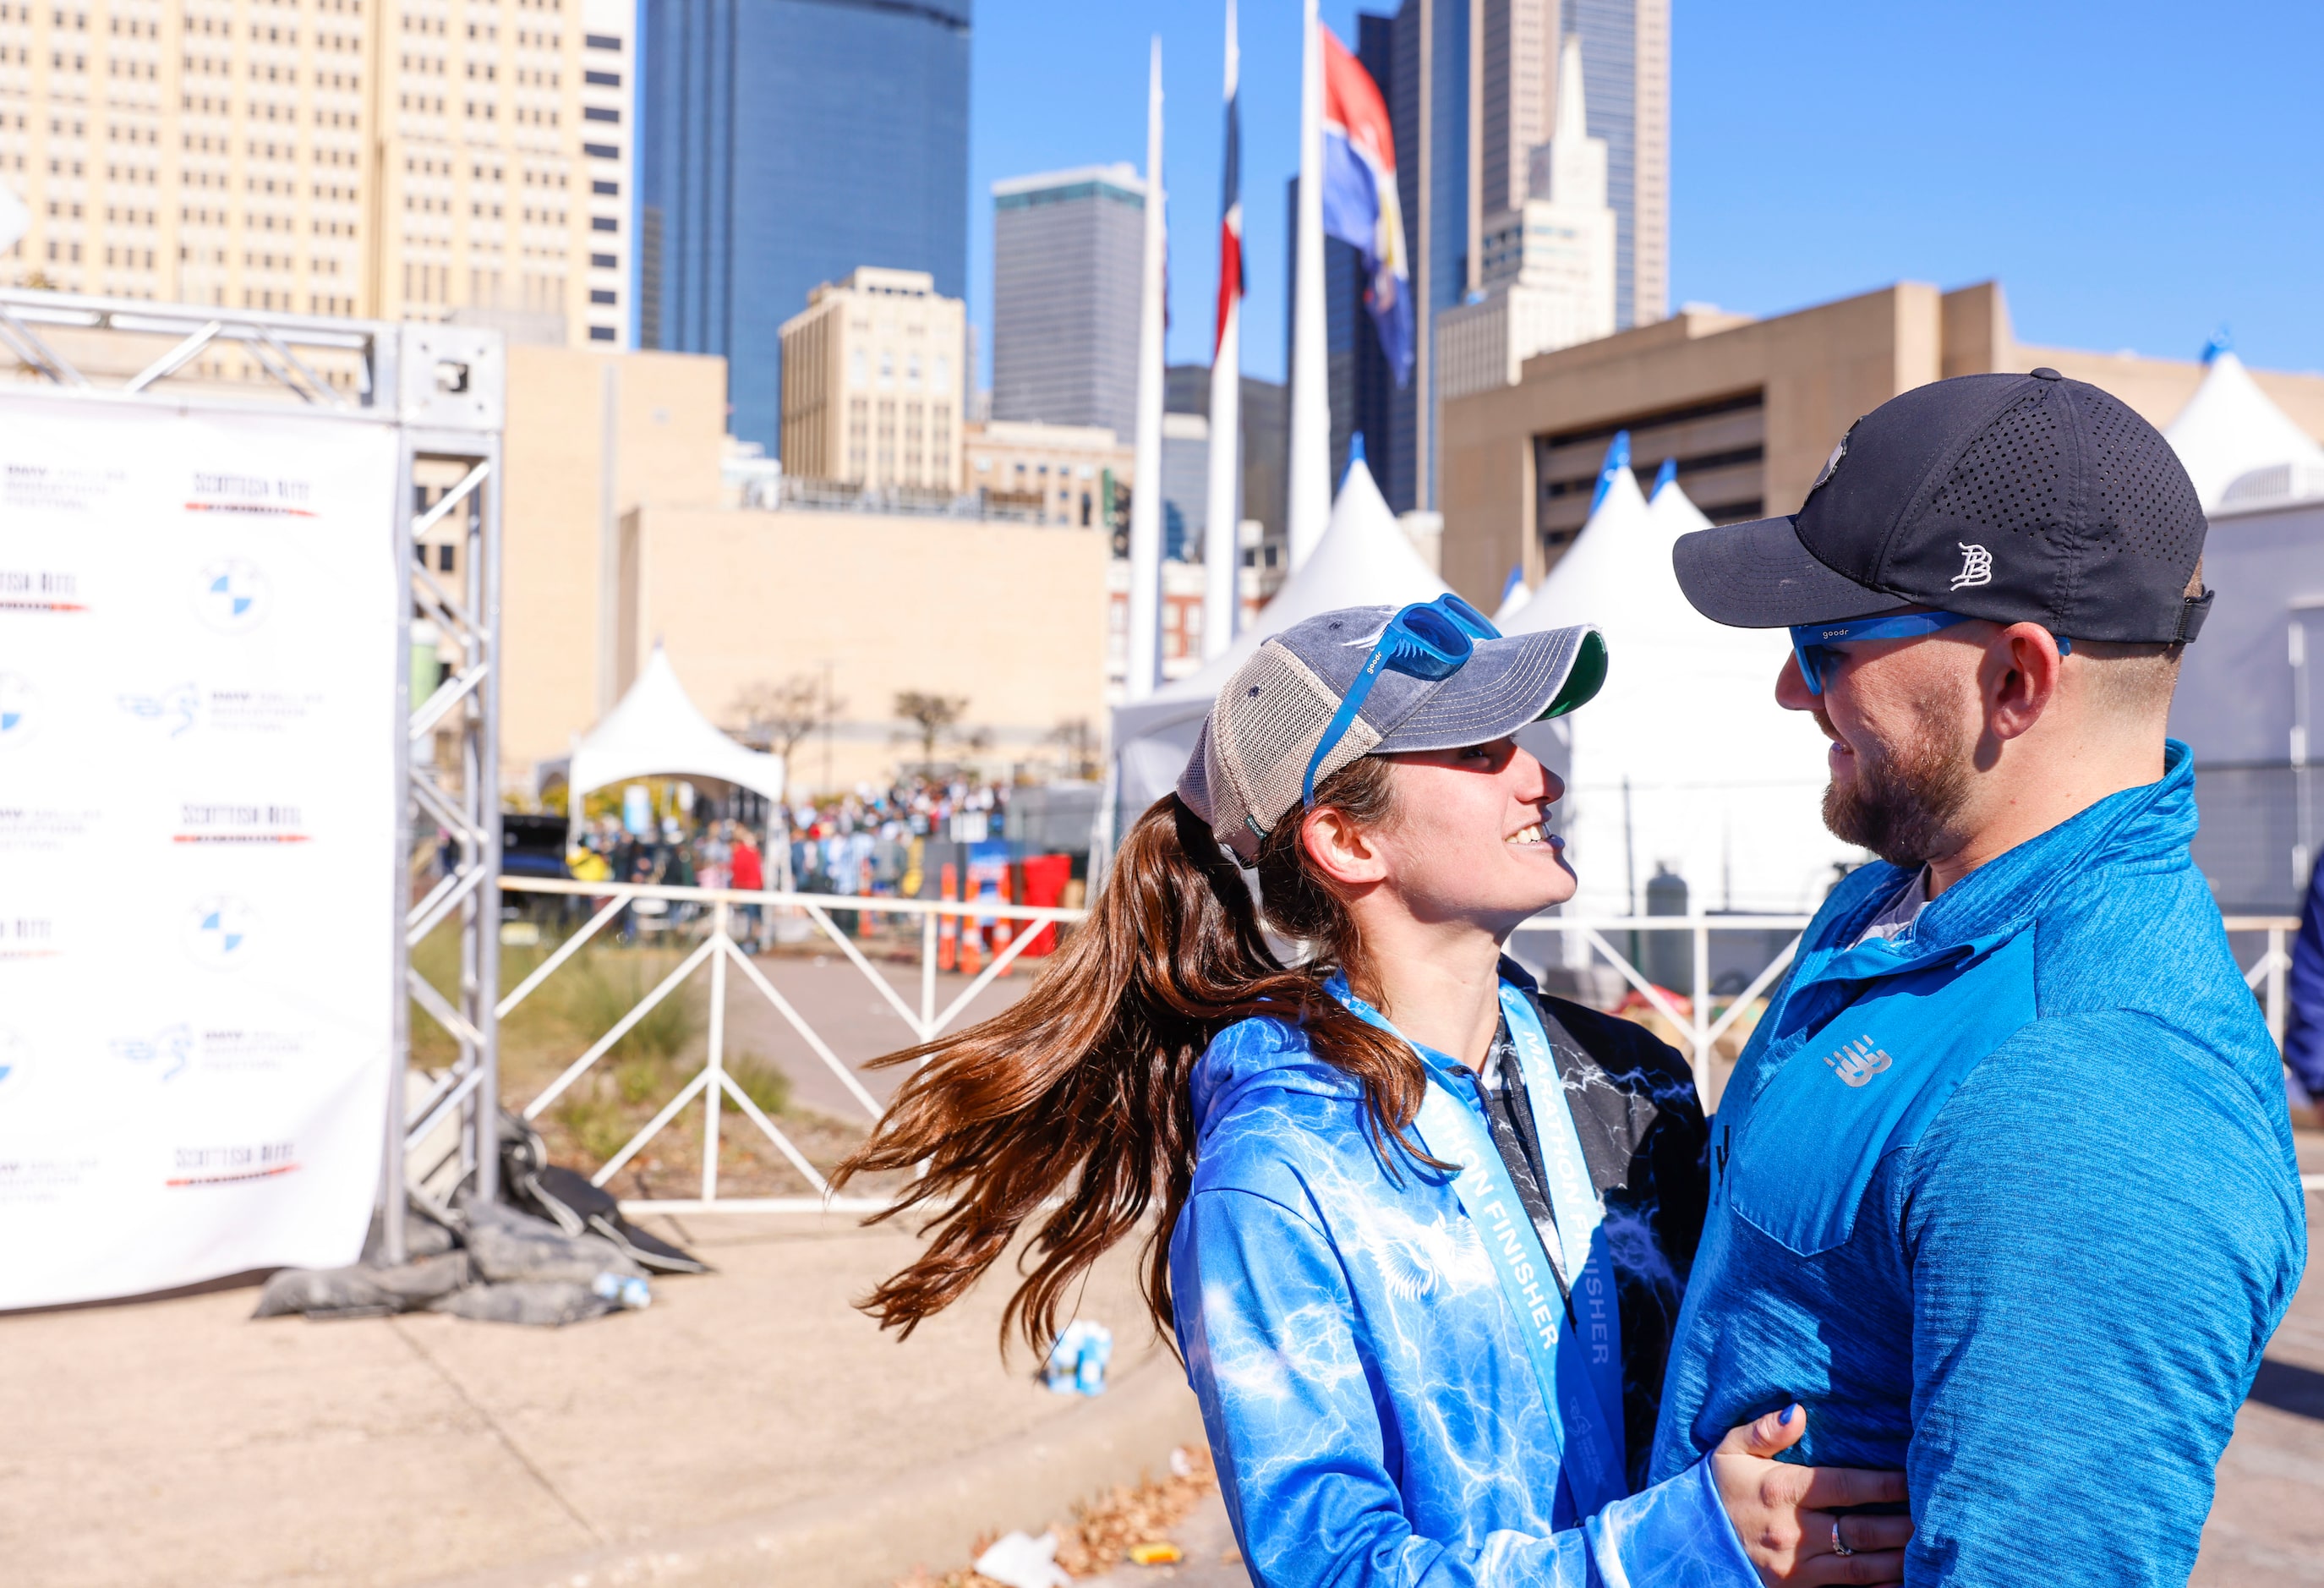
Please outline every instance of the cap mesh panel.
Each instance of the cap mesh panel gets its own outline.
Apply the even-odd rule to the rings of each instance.
[[[2191,572],[2204,541],[2205,521],[2190,480],[2170,444],[2152,425],[2116,398],[2094,386],[2080,389],[2093,454],[2096,496],[2092,529],[2118,549],[2163,564],[2182,577]]]
[[[1964,452],[1930,505],[1932,512],[1992,530],[2041,535],[2056,532],[2063,506],[2058,492],[2063,463],[2059,419],[2045,390],[2029,392],[2001,413]]]
[[[1259,650],[1221,693],[1211,719],[1214,773],[1207,781],[1216,806],[1213,832],[1244,854],[1249,836],[1246,813],[1264,830],[1300,801],[1305,765],[1339,705],[1339,698],[1313,670],[1272,640]],[[1318,771],[1318,782],[1377,746],[1380,734],[1359,716]]]

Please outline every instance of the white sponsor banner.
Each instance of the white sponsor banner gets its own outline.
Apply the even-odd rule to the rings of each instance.
[[[0,1309],[143,1293],[261,1267],[343,1265],[359,1255],[381,1168],[391,1032],[394,889],[396,637],[403,575],[393,539],[397,435],[387,424],[304,413],[195,411],[53,393],[0,394]]]

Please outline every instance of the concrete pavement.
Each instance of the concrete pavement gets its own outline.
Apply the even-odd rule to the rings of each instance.
[[[653,1307],[560,1331],[534,1331],[427,1316],[336,1323],[247,1319],[254,1289],[0,1318],[0,1400],[10,1424],[0,1464],[0,1577],[54,1588],[124,1584],[591,1584],[633,1582],[881,1588],[918,1564],[957,1565],[977,1532],[1041,1524],[1096,1488],[1162,1469],[1173,1446],[1200,1438],[1199,1419],[1174,1361],[1146,1342],[1129,1264],[1111,1261],[1091,1281],[1083,1313],[1112,1325],[1119,1342],[1114,1388],[1099,1399],[1054,1396],[1036,1385],[1022,1354],[1005,1370],[995,1349],[1001,1293],[993,1288],[899,1345],[846,1305],[910,1250],[906,1237],[826,1219],[719,1216],[676,1232],[723,1271],[657,1282]]]

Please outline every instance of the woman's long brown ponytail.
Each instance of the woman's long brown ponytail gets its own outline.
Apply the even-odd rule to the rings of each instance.
[[[1305,1027],[1313,1051],[1361,1081],[1379,1132],[1394,1139],[1412,1122],[1425,1077],[1411,1048],[1356,1019],[1323,991],[1319,965],[1359,964],[1360,951],[1345,910],[1312,870],[1292,818],[1277,825],[1258,862],[1268,922],[1314,946],[1317,965],[1286,968],[1270,949],[1247,886],[1207,826],[1173,793],[1148,808],[1127,835],[1093,911],[1015,1005],[974,1027],[878,1061],[927,1064],[906,1082],[880,1125],[835,1177],[927,1167],[881,1219],[925,1207],[933,1213],[921,1256],[875,1288],[862,1306],[904,1334],[968,1291],[1044,1206],[1001,1324],[1004,1344],[1012,1327],[1039,1353],[1055,1336],[1069,1289],[1100,1255],[1156,1214],[1144,1245],[1143,1296],[1166,1338],[1172,1321],[1167,1242],[1192,1182],[1196,1135],[1189,1081],[1195,1063],[1217,1032],[1240,1020],[1267,1015]],[[1388,766],[1366,756],[1328,780],[1317,796],[1365,826],[1389,819],[1394,798]]]

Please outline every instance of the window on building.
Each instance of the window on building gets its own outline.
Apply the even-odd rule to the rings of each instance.
[[[591,33],[586,35],[585,42],[587,49],[620,52],[623,47],[622,40],[617,36]]]
[[[948,390],[951,383],[948,356],[940,353],[933,356],[932,387],[938,391]]]
[[[891,387],[894,383],[894,363],[892,351],[883,350],[880,353],[879,383],[882,388]]]
[[[598,195],[618,197],[620,190],[619,184],[615,181],[599,180],[592,181],[592,192]]]
[[[616,340],[616,333],[613,328],[604,326],[594,326],[589,328],[591,341],[610,342]]]
[[[601,305],[614,305],[618,300],[614,291],[604,289],[592,289],[590,295],[591,303]]]
[[[590,256],[591,267],[600,269],[618,269],[618,256],[613,254],[593,253]]]
[[[868,383],[868,355],[865,349],[859,347],[853,350],[850,358],[849,385],[860,389]]]
[[[593,217],[591,224],[593,231],[606,233],[614,233],[618,231],[618,222],[616,218],[609,217]]]
[[[619,73],[595,69],[585,71],[585,82],[589,85],[619,88],[622,83]]]
[[[908,355],[906,365],[906,387],[910,390],[918,390],[920,385],[920,360],[918,354]]]

